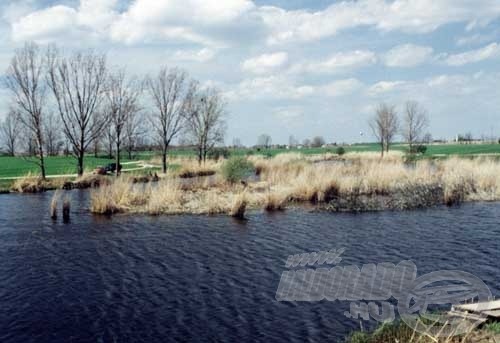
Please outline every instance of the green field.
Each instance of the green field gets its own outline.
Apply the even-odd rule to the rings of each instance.
[[[28,159],[20,157],[10,157],[2,156],[0,159],[0,177],[16,177],[25,175],[29,173],[38,174],[40,173],[38,165],[33,163]],[[46,175],[71,174],[76,174],[76,159],[71,157],[57,156],[49,156],[45,158],[46,170]],[[87,156],[84,161],[84,166],[86,170],[90,170],[94,169],[98,166],[102,166],[115,161],[107,158],[98,158]],[[124,160],[125,163],[128,160]]]
[[[422,157],[433,158],[453,155],[466,156],[472,156],[484,154],[500,154],[500,144],[435,144],[427,146],[427,153]],[[2,156],[0,159],[0,178],[25,176],[27,173],[39,174],[39,169],[37,165],[24,158],[18,157],[10,157]],[[229,149],[231,155],[263,154],[269,156],[274,156],[280,153],[295,152],[306,154],[319,154],[328,152],[335,153],[337,148],[335,147],[321,148],[285,149],[253,149],[249,148],[233,149]],[[54,157],[46,157],[46,171],[47,175],[69,174],[76,174],[76,160],[71,157],[58,156]],[[379,144],[371,143],[344,146],[345,152],[379,152]],[[91,156],[85,158],[84,166],[86,170],[92,170],[98,166],[102,166],[115,161],[107,158],[98,158]],[[192,149],[175,149],[168,153],[172,156],[189,156],[196,157],[196,152]],[[160,154],[150,151],[137,153],[136,160],[147,160]],[[408,147],[403,144],[395,144],[391,146],[391,150],[406,151]],[[125,157],[121,160],[125,162],[129,161]]]
[[[493,154],[500,154],[500,144],[435,144],[433,145],[427,145],[427,151],[425,156],[430,158],[435,157],[453,155],[461,155],[465,156],[470,155]],[[318,154],[328,152],[335,153],[337,148],[335,147],[328,147],[324,148],[314,148],[292,149],[260,149],[260,152],[256,149],[241,149],[231,150],[232,154],[241,155],[247,154],[251,151],[256,154],[262,154],[274,156],[280,153],[289,152],[297,152],[305,154]],[[364,144],[356,144],[345,146],[343,146],[346,152],[380,152],[380,146],[375,143],[366,143]],[[401,151],[404,152],[408,150],[408,146],[405,144],[395,144],[391,146],[391,150]]]

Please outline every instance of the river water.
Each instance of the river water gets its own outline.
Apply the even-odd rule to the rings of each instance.
[[[276,302],[275,294],[288,254],[345,248],[342,265],[387,262],[397,263],[403,260],[411,260],[418,266],[418,275],[444,269],[456,269],[472,273],[484,281],[495,296],[500,296],[500,225],[500,203],[475,203],[453,208],[444,207],[408,212],[388,212],[356,214],[315,212],[301,209],[272,214],[257,212],[249,213],[247,221],[238,221],[225,216],[115,216],[111,218],[91,215],[88,211],[88,191],[72,191],[72,222],[52,221],[49,217],[50,192],[32,195],[0,195],[0,342],[86,342],[249,341],[272,342],[337,341],[359,326],[359,322],[344,316],[349,303],[324,301],[311,303]]]

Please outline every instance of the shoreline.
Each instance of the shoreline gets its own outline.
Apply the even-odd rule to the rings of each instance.
[[[442,205],[452,206],[467,202],[488,201],[500,201],[500,163],[497,159],[482,157],[471,159],[450,158],[445,160],[420,160],[407,163],[403,154],[393,153],[381,159],[378,154],[360,153],[339,156],[335,154],[307,155],[289,153],[270,158],[260,156],[236,157],[251,166],[251,173],[228,178],[223,168],[233,160],[208,161],[201,165],[191,159],[177,159],[170,162],[180,165],[179,169],[159,177],[155,174],[124,175],[120,177],[96,175],[91,174],[72,181],[65,179],[42,182],[30,176],[20,181],[18,186],[27,192],[63,189],[90,189],[91,195],[90,212],[97,214],[113,214],[117,213],[161,215],[188,214],[226,214],[237,217],[244,217],[245,210],[282,211],[295,206],[311,206],[313,210],[336,212],[361,212],[400,211],[431,208]]]

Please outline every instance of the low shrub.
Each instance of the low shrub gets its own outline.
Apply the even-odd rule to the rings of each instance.
[[[338,147],[336,150],[337,155],[341,156],[345,154],[346,151],[345,150],[343,147]]]
[[[221,168],[221,173],[225,181],[232,183],[236,183],[236,182],[240,181],[249,175],[254,172],[254,167],[252,163],[243,157],[233,157],[228,160],[224,162]]]
[[[230,157],[231,153],[228,148],[214,148],[208,152],[208,158],[214,160],[219,160],[219,158],[223,158],[226,159]]]
[[[415,154],[425,154],[427,150],[427,146],[423,145],[413,145],[409,150],[410,153]]]

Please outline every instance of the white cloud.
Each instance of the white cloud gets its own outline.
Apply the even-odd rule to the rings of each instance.
[[[268,77],[261,77],[246,79],[241,82],[232,90],[226,93],[227,97],[234,100],[249,99],[255,100],[258,99],[300,99],[315,93],[315,88],[310,85],[299,85],[284,76],[270,76]]]
[[[34,12],[18,19],[12,26],[12,37],[14,41],[37,40],[48,40],[53,39],[56,35],[66,34],[74,30],[74,26],[78,12],[72,8],[64,6],[55,6],[46,9]]]
[[[287,121],[300,119],[304,116],[304,112],[302,108],[294,107],[279,107],[281,108],[276,108],[273,113],[273,115],[277,117],[278,119]]]
[[[292,66],[290,71],[293,73],[309,72],[318,73],[343,73],[351,71],[374,64],[377,60],[376,54],[370,51],[358,50],[355,51],[335,53],[327,59],[323,61],[319,61],[299,64]]]
[[[496,42],[488,45],[482,48],[461,53],[452,55],[450,55],[445,59],[445,63],[451,66],[462,66],[466,64],[479,62],[485,60],[493,58],[500,58],[500,45]]]
[[[50,7],[23,15],[9,14],[14,17],[12,20],[12,39],[15,41],[35,40],[41,42],[47,42],[59,40],[64,37],[69,39],[80,38],[94,38],[101,34],[106,35],[108,27],[117,16],[114,10],[116,4],[116,0],[81,0],[80,5],[78,9],[61,5]]]
[[[134,24],[150,25],[163,25],[167,24],[176,26],[188,23],[199,23],[207,25],[211,25],[227,23],[236,19],[246,12],[254,8],[253,2],[249,0],[185,0],[181,1],[177,0],[136,0],[123,15],[123,19],[131,20]]]
[[[204,48],[199,50],[180,50],[176,51],[173,55],[173,59],[178,61],[199,62],[207,62],[214,58],[217,53],[213,50],[208,48]]]
[[[372,26],[382,31],[400,31],[414,33],[426,33],[431,32],[448,23],[464,22],[469,23],[469,27],[476,26],[483,26],[500,17],[500,3],[495,0],[479,0],[475,1],[457,0],[421,0],[417,1],[401,0],[390,1],[384,0],[361,0],[349,2],[338,2],[321,11],[296,10],[288,11],[275,7],[267,6],[259,8],[259,15],[271,31],[267,40],[268,44],[276,44],[294,41],[310,41],[336,35],[340,31],[362,26]]]
[[[403,44],[395,47],[388,51],[383,58],[386,65],[392,67],[413,67],[424,63],[428,61],[432,58],[433,50],[431,47],[414,45],[412,44]]]
[[[232,24],[237,24],[237,19],[244,14],[254,8],[253,1],[246,0],[135,0],[126,11],[120,14],[115,10],[118,0],[81,0],[78,8],[61,5],[52,6],[38,11],[32,11],[26,14],[26,9],[13,9],[7,14],[12,21],[12,36],[15,41],[35,40],[44,42],[58,40],[62,38],[74,39],[76,34],[80,38],[94,38],[98,36],[129,44],[162,40],[167,40],[177,42],[189,42],[212,46],[221,45],[217,40],[209,37],[202,28]]]
[[[249,0],[186,0],[182,1],[176,0],[136,0],[114,23],[111,28],[111,35],[114,40],[121,41],[129,44],[144,41],[150,41],[156,39],[177,39],[207,45],[217,45],[216,41],[203,34],[203,27],[208,27],[232,24],[236,24],[236,20],[244,14],[254,8],[253,2]]]
[[[382,95],[386,93],[393,92],[396,90],[400,89],[406,85],[407,85],[407,81],[379,81],[371,86],[368,90],[368,94],[371,96],[377,96]]]
[[[322,87],[322,89],[327,96],[331,96],[335,97],[344,96],[352,93],[359,90],[363,87],[363,83],[357,79],[351,78],[350,79],[340,80],[335,81],[328,84]]]
[[[487,33],[477,33],[465,36],[463,36],[456,38],[456,46],[475,45],[488,43],[492,41],[493,41],[500,32],[499,30],[495,30],[495,31]]]
[[[288,54],[285,52],[277,52],[275,53],[267,54],[263,54],[259,56],[245,60],[242,64],[242,69],[252,73],[261,74],[269,72],[282,66],[287,63],[288,59]]]

